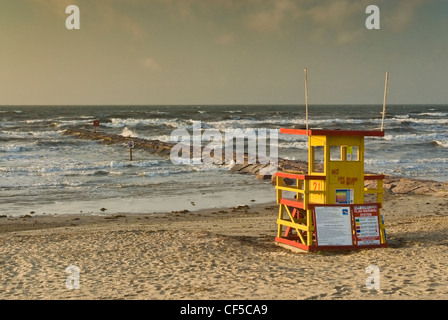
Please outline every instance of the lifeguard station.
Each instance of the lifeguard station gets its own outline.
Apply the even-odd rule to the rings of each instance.
[[[383,199],[383,183],[384,175],[378,174],[365,174],[364,169],[364,163],[365,137],[384,137],[383,124],[380,131],[327,130],[317,129],[280,129],[280,133],[302,135],[308,136],[308,174],[292,172],[275,172],[276,184],[277,202],[279,206],[279,213],[277,221],[278,229],[275,241],[283,246],[293,247],[309,251],[336,249],[353,249],[387,247],[385,228],[381,214]],[[384,119],[385,108],[383,108],[383,123]],[[387,73],[386,78],[386,89],[387,85]]]

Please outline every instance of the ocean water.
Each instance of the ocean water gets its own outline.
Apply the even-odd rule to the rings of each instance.
[[[0,215],[20,216],[33,211],[37,214],[82,214],[145,213],[226,207],[244,204],[265,203],[275,200],[275,191],[269,181],[258,180],[252,175],[243,175],[229,171],[229,165],[173,164],[169,158],[156,156],[144,150],[134,150],[133,161],[129,161],[129,151],[125,145],[106,145],[97,141],[83,140],[63,134],[66,128],[80,128],[93,130],[93,120],[100,120],[98,131],[169,142],[174,129],[184,129],[191,133],[194,121],[200,121],[203,129],[217,129],[223,132],[240,129],[264,129],[297,128],[305,126],[305,106],[224,106],[204,106],[0,106]],[[387,107],[384,138],[366,138],[365,171],[441,181],[448,181],[448,105],[395,105]],[[373,130],[380,128],[382,105],[362,106],[337,105],[333,106],[309,106],[309,128]],[[303,136],[279,134],[278,153],[280,158],[307,160],[307,139]]]

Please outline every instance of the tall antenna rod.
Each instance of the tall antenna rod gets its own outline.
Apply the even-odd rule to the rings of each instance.
[[[384,122],[386,111],[386,104],[387,94],[388,86],[389,72],[386,72],[385,87],[384,93],[383,108],[382,116],[381,131],[384,131]]]
[[[305,66],[304,70],[305,76],[305,95],[306,113],[306,126],[307,136],[308,134],[308,93],[307,76],[307,69]]]

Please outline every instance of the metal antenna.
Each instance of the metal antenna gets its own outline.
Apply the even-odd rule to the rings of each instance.
[[[306,126],[307,136],[308,134],[308,92],[307,75],[307,69],[305,66],[304,70],[305,76],[305,96],[306,114]]]
[[[389,72],[386,72],[385,87],[384,94],[383,107],[382,116],[381,131],[384,131],[384,123],[386,111],[386,103],[388,87]]]

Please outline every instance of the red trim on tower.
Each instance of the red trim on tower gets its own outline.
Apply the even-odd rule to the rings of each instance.
[[[348,130],[332,130],[312,129],[308,130],[302,129],[295,129],[281,128],[279,133],[285,134],[310,135],[321,135],[328,136],[326,135],[341,136],[372,136],[383,137],[385,133],[382,131],[370,131]]]

